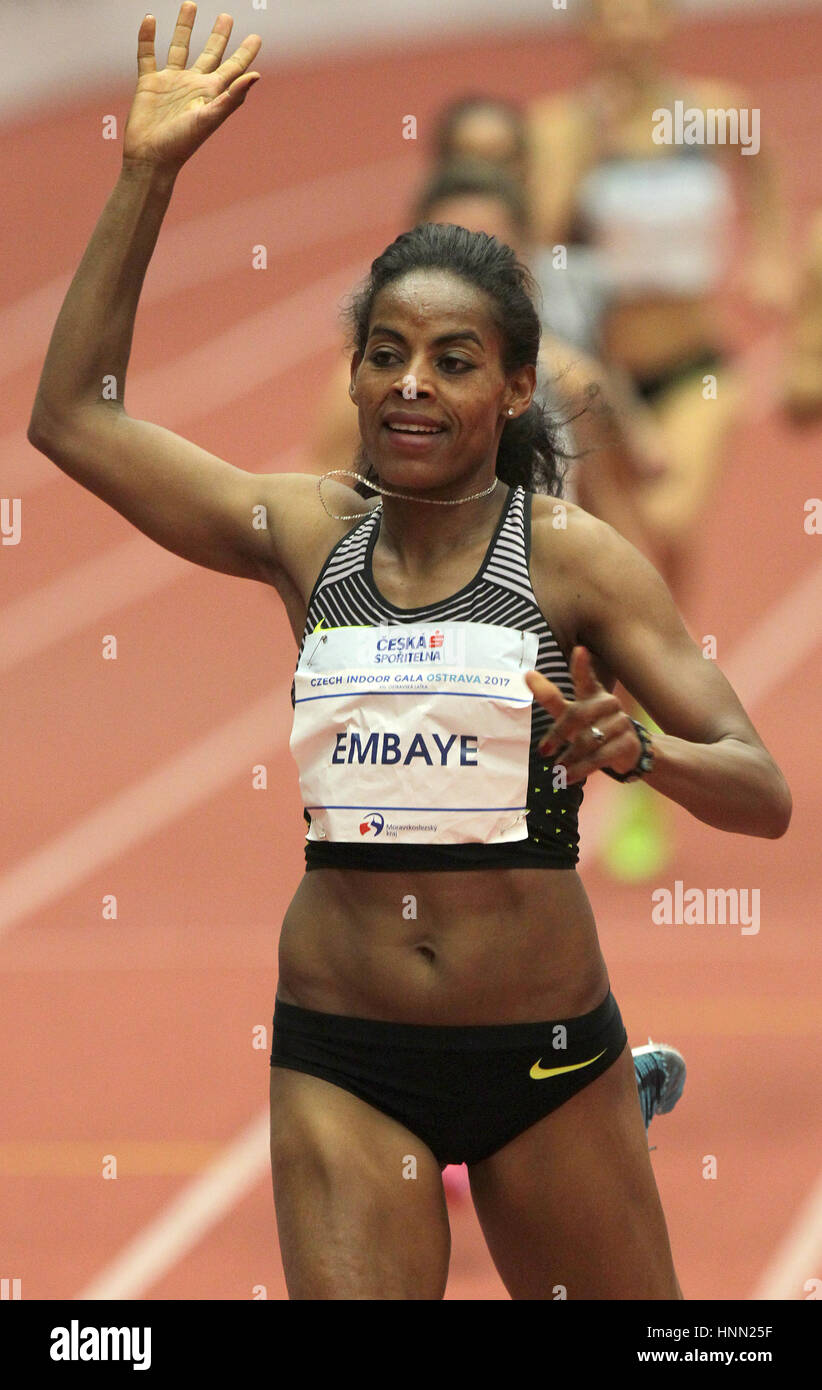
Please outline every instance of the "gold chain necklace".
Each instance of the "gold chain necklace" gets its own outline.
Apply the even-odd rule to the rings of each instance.
[[[327,472],[318,478],[318,493],[322,504],[328,515],[334,519],[359,519],[368,513],[362,512],[352,514],[338,515],[330,512],[322,496],[321,485],[329,476],[346,475],[355,478],[370,488],[384,495],[402,500],[407,500],[435,505],[460,505],[489,495],[495,488],[499,480],[496,476],[491,485],[484,490],[459,499],[431,499],[389,491],[355,471],[344,469],[338,469]]]

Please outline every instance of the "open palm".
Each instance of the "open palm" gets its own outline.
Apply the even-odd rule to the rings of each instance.
[[[190,40],[197,8],[195,3],[181,4],[165,68],[158,71],[154,50],[156,21],[152,15],[144,17],[138,34],[138,83],[124,134],[123,161],[175,168],[180,166],[241,103],[260,74],[246,71],[262,45],[259,35],[248,36],[229,59],[222,60],[233,25],[231,15],[220,14],[198,59],[186,70]]]

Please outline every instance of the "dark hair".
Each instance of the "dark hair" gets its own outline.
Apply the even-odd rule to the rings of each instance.
[[[507,373],[525,365],[537,366],[541,328],[535,302],[539,293],[535,280],[510,247],[484,232],[472,232],[456,225],[423,223],[397,237],[371,265],[370,274],[354,293],[343,310],[349,330],[349,347],[363,353],[367,342],[371,312],[377,294],[389,284],[416,270],[445,271],[461,278],[487,294],[503,343],[502,367]],[[559,441],[559,427],[535,395],[527,411],[504,425],[497,452],[496,475],[507,485],[560,496],[565,465],[569,456]],[[370,464],[365,476],[376,476]],[[357,460],[367,464],[361,449]]]
[[[463,196],[478,196],[495,200],[505,207],[518,230],[525,236],[530,228],[526,195],[520,184],[497,165],[480,159],[467,157],[453,160],[434,169],[418,193],[414,208],[415,220],[419,223],[429,222],[432,209],[440,202]]]
[[[514,102],[486,94],[466,94],[450,103],[440,111],[432,136],[433,156],[437,161],[444,162],[454,157],[453,144],[456,129],[462,120],[478,111],[493,111],[509,124],[512,132],[514,156],[521,161],[525,158],[527,151],[526,125],[522,110]]]

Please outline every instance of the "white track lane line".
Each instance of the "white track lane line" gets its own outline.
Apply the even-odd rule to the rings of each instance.
[[[242,1200],[266,1175],[269,1163],[268,1138],[269,1113],[267,1105],[211,1166],[208,1200],[203,1199],[200,1179],[193,1179],[154,1219],[144,1234],[134,1237],[76,1298],[83,1299],[139,1299],[180,1257],[198,1243],[233,1204]],[[764,618],[731,655],[723,670],[737,673],[737,681],[732,681],[744,706],[749,709],[755,700],[762,700],[799,665],[822,638],[822,604],[810,612],[796,603],[822,583],[822,563],[818,563]],[[222,1160],[247,1136],[250,1146],[243,1150],[244,1165],[241,1181]],[[757,650],[759,666],[751,666],[748,653]],[[144,1241],[149,1237],[152,1262],[147,1262]],[[601,814],[592,831],[605,822]],[[160,1251],[166,1251],[166,1262],[159,1261]],[[805,628],[813,628],[813,643]],[[744,681],[752,682],[752,690],[745,689]],[[781,614],[779,626],[771,615]],[[196,1228],[191,1213],[196,1210]],[[785,1298],[789,1293],[770,1295]]]
[[[57,901],[101,867],[111,862],[239,777],[262,759],[284,750],[287,745],[279,712],[288,696],[284,688],[275,688],[261,699],[115,795],[30,854],[0,877],[0,935],[31,915]]]
[[[811,1291],[804,1288],[806,1281],[822,1279],[822,1174],[765,1270],[751,1296],[751,1300],[796,1300],[809,1297]]]
[[[822,563],[818,559],[765,614],[750,632],[734,648],[727,661],[718,663],[746,707],[759,704],[789,676],[816,647],[822,634]]]
[[[199,1243],[203,1234],[253,1188],[267,1168],[269,1119],[267,1108],[253,1119],[198,1176],[189,1182],[149,1225],[145,1227],[95,1279],[76,1295],[77,1300],[115,1300],[136,1298],[140,1291],[152,1285]]]
[[[158,593],[177,581],[191,575],[192,564],[139,534],[70,568],[45,585],[0,609],[0,674],[6,673],[22,662],[129,605]],[[262,473],[279,473],[297,470],[304,457],[302,448],[295,448],[280,455],[263,468]]]
[[[6,673],[19,663],[36,655],[55,643],[66,639],[104,616],[140,599],[148,598],[186,575],[191,567],[189,563],[140,535],[74,566],[48,583],[7,605],[0,613],[0,673]]]
[[[267,247],[269,272],[279,256],[326,242],[332,247],[341,235],[369,228],[374,222],[370,199],[375,185],[406,200],[410,163],[406,155],[339,172],[224,207],[164,228],[150,265],[140,300],[141,305],[156,303],[185,290],[202,287],[219,277],[251,265],[251,246],[262,243]],[[0,379],[45,356],[49,335],[70,284],[72,274],[59,276],[0,310]],[[220,247],[220,262],[214,262],[214,247]]]

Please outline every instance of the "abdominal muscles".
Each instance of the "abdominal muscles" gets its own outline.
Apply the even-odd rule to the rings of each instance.
[[[278,996],[284,1001],[317,1011],[409,1023],[465,1026],[574,1017],[595,1008],[608,991],[608,981],[587,896],[577,873],[569,870],[475,870],[445,873],[372,873],[355,870],[321,869],[306,873],[285,916],[280,940]]]

